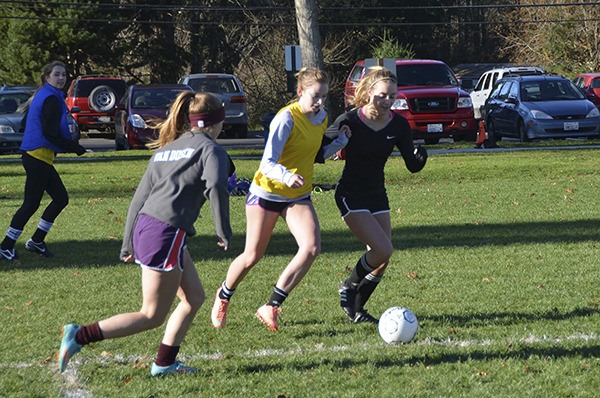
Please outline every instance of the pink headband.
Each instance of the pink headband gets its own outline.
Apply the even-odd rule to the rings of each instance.
[[[190,123],[192,127],[199,127],[201,128],[216,124],[224,120],[225,118],[225,108],[224,106],[216,110],[204,113],[189,114],[188,117]]]

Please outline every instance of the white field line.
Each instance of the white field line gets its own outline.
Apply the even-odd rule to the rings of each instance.
[[[413,344],[424,346],[471,347],[487,347],[495,344],[518,343],[528,345],[547,343],[557,344],[575,341],[591,341],[600,340],[600,335],[592,332],[588,334],[580,333],[562,337],[542,336],[531,335],[525,338],[496,340],[462,340],[425,338],[414,342]],[[344,352],[350,350],[369,350],[386,346],[381,340],[374,344],[369,342],[348,346],[333,346],[329,347],[323,344],[318,344],[312,347],[306,348],[278,349],[265,349],[248,351],[232,356],[228,353],[227,357],[234,358],[245,358],[249,359],[262,357],[304,355],[322,352]],[[63,375],[68,375],[71,370],[75,370],[81,364],[94,362],[106,364],[113,363],[125,364],[146,361],[148,357],[132,355],[126,356],[118,354],[104,354],[94,359],[90,358],[84,359],[79,355],[69,362],[69,366]],[[204,353],[180,355],[181,361],[192,360],[222,360],[227,356],[219,352]],[[47,365],[38,362],[19,362],[15,363],[0,363],[0,369],[18,369],[38,366],[42,367]],[[56,367],[54,363],[50,366]]]
[[[506,343],[530,345],[545,343],[561,344],[565,342],[590,341],[600,340],[600,335],[593,333],[586,334],[580,333],[562,337],[542,336],[531,335],[524,338],[496,340],[489,339],[483,340],[462,340],[425,338],[417,341],[413,344],[424,346],[441,346],[457,348],[476,347],[485,347]],[[69,398],[91,398],[92,394],[86,390],[83,382],[79,375],[78,369],[81,365],[94,362],[107,364],[112,363],[126,364],[146,361],[147,357],[131,355],[127,356],[110,354],[94,358],[82,358],[78,356],[71,360],[68,368],[62,375],[63,388],[62,397]],[[243,358],[252,359],[264,357],[282,357],[298,355],[306,355],[323,352],[330,353],[361,350],[366,351],[386,346],[381,340],[376,343],[367,342],[350,346],[328,346],[321,344],[308,348],[282,349],[266,349],[246,351],[229,358]],[[227,356],[219,352],[213,353],[203,353],[180,355],[181,361],[206,360],[223,360]],[[47,365],[37,362],[20,362],[16,363],[0,363],[0,369],[19,369]],[[51,365],[56,372],[59,372],[55,363]]]

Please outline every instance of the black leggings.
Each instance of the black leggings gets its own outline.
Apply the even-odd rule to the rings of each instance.
[[[52,199],[51,203],[47,206],[41,218],[52,223],[60,213],[68,204],[69,198],[65,187],[61,179],[54,166],[37,159],[25,153],[22,157],[23,166],[26,172],[26,178],[23,204],[21,206],[14,215],[10,226],[15,229],[22,230],[26,224],[39,208],[44,192],[48,193]]]

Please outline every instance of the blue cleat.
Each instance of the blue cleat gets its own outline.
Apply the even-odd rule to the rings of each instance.
[[[63,373],[72,357],[81,350],[82,346],[81,344],[77,343],[76,338],[77,333],[81,327],[74,324],[68,324],[62,327],[62,339],[58,359],[60,372]]]
[[[159,366],[153,363],[151,369],[151,377],[160,376],[164,376],[172,374],[187,374],[196,373],[198,370],[195,368],[184,365],[180,361],[176,361],[172,365],[166,366]]]

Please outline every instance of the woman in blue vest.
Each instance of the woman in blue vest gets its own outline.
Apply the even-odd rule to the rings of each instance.
[[[42,77],[43,85],[33,96],[27,114],[23,141],[20,149],[23,153],[22,161],[26,174],[26,178],[23,203],[13,217],[5,237],[0,246],[0,257],[9,261],[17,260],[17,254],[14,247],[28,221],[39,208],[44,192],[48,193],[52,199],[44,211],[34,234],[25,244],[26,250],[48,258],[52,256],[44,241],[55,219],[68,204],[68,194],[62,181],[54,166],[55,153],[72,152],[82,156],[87,150],[71,139],[67,116],[67,109],[62,90],[66,84],[67,72],[64,63],[56,60],[44,67]]]

